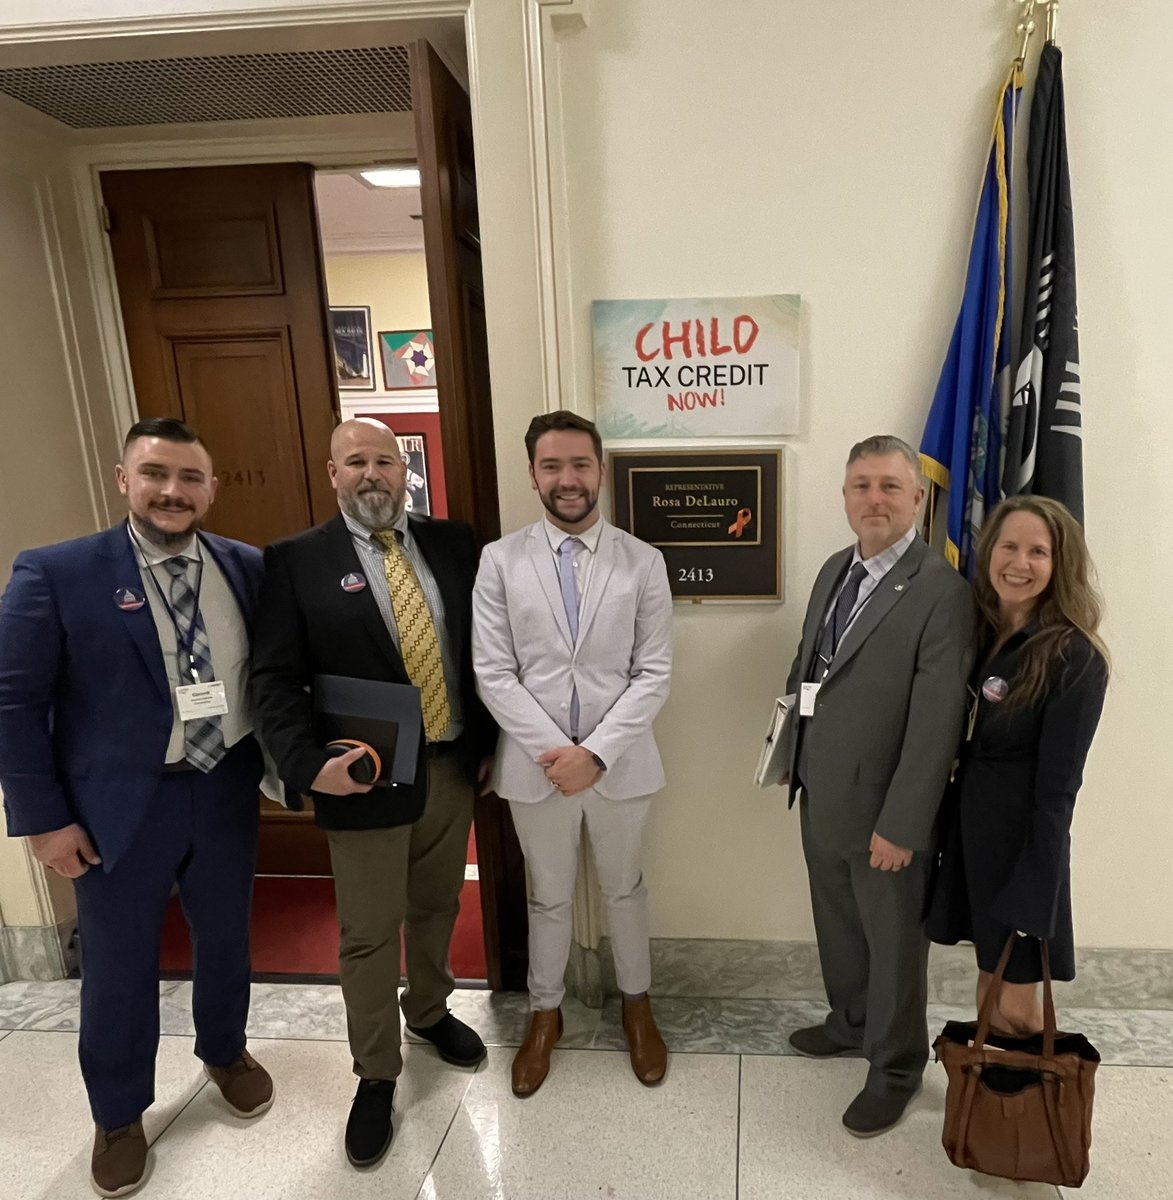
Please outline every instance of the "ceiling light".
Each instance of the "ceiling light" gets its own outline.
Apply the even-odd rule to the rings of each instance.
[[[419,187],[421,182],[420,173],[418,167],[390,167],[360,171],[360,175],[364,181],[371,186],[382,188],[396,188]]]

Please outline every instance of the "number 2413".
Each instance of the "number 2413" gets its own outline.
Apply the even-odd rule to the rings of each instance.
[[[715,579],[714,568],[709,568],[695,567],[691,568],[678,568],[678,583],[702,583],[711,582]]]

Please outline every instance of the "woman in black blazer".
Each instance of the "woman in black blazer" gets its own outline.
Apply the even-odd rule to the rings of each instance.
[[[977,543],[974,587],[979,616],[977,665],[970,686],[972,704],[969,731],[941,816],[941,856],[931,898],[927,930],[933,942],[973,941],[979,969],[977,998],[979,1010],[1009,935],[1018,932],[993,1022],[1001,1031],[1022,1035],[1043,1028],[1037,983],[1043,978],[1040,939],[1048,941],[1053,977],[1070,981],[1075,973],[1070,894],[1070,826],[1085,761],[1101,713],[1108,677],[1107,653],[1098,636],[1101,608],[1081,527],[1062,504],[1039,496],[1009,498],[992,514]]]

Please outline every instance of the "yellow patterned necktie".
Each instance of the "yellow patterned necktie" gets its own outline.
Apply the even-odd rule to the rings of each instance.
[[[374,534],[385,548],[384,566],[393,610],[399,633],[400,649],[409,677],[414,685],[420,689],[425,733],[429,741],[438,740],[450,726],[452,716],[439,639],[435,624],[417,575],[393,529]]]

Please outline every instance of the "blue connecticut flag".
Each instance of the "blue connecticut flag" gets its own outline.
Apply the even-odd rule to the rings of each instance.
[[[948,492],[944,549],[950,562],[966,575],[972,572],[971,549],[986,514],[1000,499],[1002,427],[1011,392],[1010,300],[1011,236],[1011,177],[1014,149],[1014,132],[1023,81],[1022,69],[1016,64],[1002,91],[977,212],[962,302],[921,443],[922,464],[930,483],[930,522],[942,492]]]

